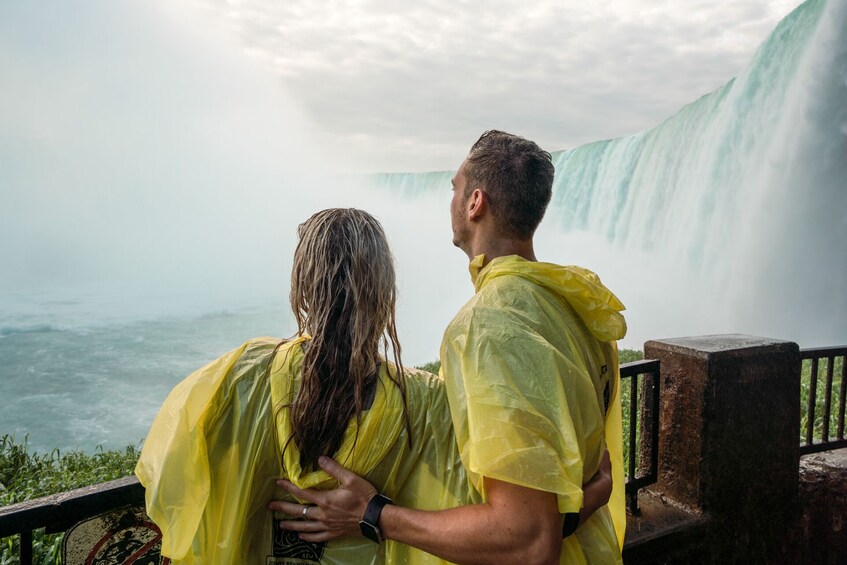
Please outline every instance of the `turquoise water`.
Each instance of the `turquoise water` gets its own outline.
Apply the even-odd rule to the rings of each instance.
[[[283,330],[290,332],[285,312],[279,304],[262,308],[244,309],[237,312],[221,311],[195,316],[165,316],[158,319],[60,327],[44,324],[0,328],[0,433],[12,433],[21,442],[27,433],[29,445],[38,450],[81,448],[90,451],[100,444],[105,448],[118,448],[141,441],[162,401],[173,386],[188,374],[251,337],[262,335],[284,336]]]

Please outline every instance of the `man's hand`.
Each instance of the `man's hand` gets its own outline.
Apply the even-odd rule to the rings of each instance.
[[[580,525],[586,522],[596,510],[607,504],[611,495],[613,485],[611,471],[611,464],[609,452],[605,450],[597,472],[589,480],[583,487],[583,507],[580,512]]]
[[[287,480],[278,480],[276,484],[300,500],[304,500],[318,506],[310,506],[304,515],[304,509],[308,505],[278,501],[271,502],[269,508],[297,519],[281,521],[280,528],[300,532],[300,539],[311,542],[322,542],[345,536],[361,536],[359,522],[363,517],[370,499],[377,494],[377,490],[366,480],[346,469],[329,457],[321,456],[318,461],[320,467],[339,481],[339,487],[329,491],[313,489],[300,489]]]

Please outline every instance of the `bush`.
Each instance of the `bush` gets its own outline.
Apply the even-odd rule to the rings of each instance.
[[[429,372],[438,376],[440,369],[441,364],[440,360],[435,360],[415,367],[415,368]]]
[[[829,359],[819,359],[816,383],[813,434],[813,442],[822,441],[824,428],[824,419],[823,408],[825,403],[827,374]],[[829,440],[833,439],[837,434],[838,421],[842,382],[844,374],[844,357],[835,357],[832,369],[832,382],[831,411],[829,417]],[[800,442],[806,444],[806,431],[809,420],[808,401],[811,393],[812,367],[812,360],[804,360],[801,369],[801,411]]]
[[[132,475],[140,450],[135,446],[128,446],[122,451],[103,450],[100,445],[93,455],[78,451],[71,451],[64,453],[57,449],[45,454],[29,451],[26,435],[22,444],[10,435],[5,435],[0,438],[0,507],[75,489]],[[33,533],[33,563],[44,564],[61,564],[61,548],[62,534],[45,535],[41,530]],[[19,536],[0,539],[0,565],[18,564]]]

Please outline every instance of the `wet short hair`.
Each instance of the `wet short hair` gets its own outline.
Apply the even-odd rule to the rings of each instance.
[[[490,130],[483,133],[471,148],[467,158],[464,173],[467,180],[465,198],[475,189],[480,188],[486,195],[498,228],[503,235],[519,239],[530,239],[540,223],[552,196],[552,188],[555,171],[550,153],[541,149],[536,143],[519,136],[496,130]]]

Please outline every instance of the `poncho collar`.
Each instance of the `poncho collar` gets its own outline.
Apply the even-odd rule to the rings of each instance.
[[[359,425],[354,419],[348,424],[340,448],[333,456],[337,461],[359,475],[367,475],[384,458],[403,428],[402,399],[398,390],[386,373],[386,364],[381,363],[372,406],[363,412]],[[309,340],[309,336],[301,336],[280,349],[274,361],[271,373],[271,394],[280,449],[285,446],[292,432],[292,423],[287,406],[293,401],[300,388],[302,380],[303,344]],[[280,457],[288,479],[299,488],[334,488],[338,481],[322,470],[304,470],[300,464],[300,451],[292,440]]]
[[[480,292],[484,287],[497,277],[508,275],[518,276],[532,281],[564,298],[574,309],[594,336],[601,341],[613,341],[623,338],[626,333],[626,322],[621,312],[626,308],[615,295],[601,283],[599,277],[591,271],[577,266],[562,266],[550,263],[531,261],[516,255],[498,257],[485,264],[485,255],[477,255],[470,263],[469,268],[476,292]]]

